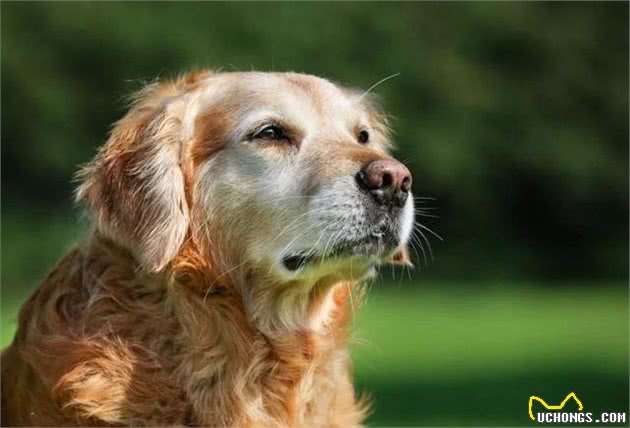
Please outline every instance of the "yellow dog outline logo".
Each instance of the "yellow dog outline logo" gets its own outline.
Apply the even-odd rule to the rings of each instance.
[[[581,411],[583,410],[583,404],[579,399],[574,392],[570,392],[565,398],[559,405],[550,405],[546,403],[543,399],[537,396],[530,396],[529,401],[528,407],[529,413],[530,418],[534,421],[536,420],[533,414],[532,409],[533,401],[535,400],[541,403],[546,409],[551,410],[561,410],[569,400],[572,397],[578,405],[578,410]]]

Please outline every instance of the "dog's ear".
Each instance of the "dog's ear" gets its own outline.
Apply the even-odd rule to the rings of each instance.
[[[390,264],[395,265],[406,266],[411,268],[415,268],[410,258],[408,249],[406,245],[401,247],[387,260]]]
[[[78,177],[81,183],[76,192],[76,200],[85,205],[98,231],[131,250],[143,268],[149,271],[160,271],[176,255],[185,238],[189,223],[189,208],[186,196],[185,179],[181,165],[181,118],[173,101],[177,93],[177,85],[153,84],[141,91],[128,114],[115,125],[107,142],[92,161],[79,172]]]

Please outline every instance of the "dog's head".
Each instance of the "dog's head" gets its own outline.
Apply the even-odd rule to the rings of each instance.
[[[173,82],[151,84],[138,94],[129,113],[115,126],[106,145],[81,174],[83,181],[76,194],[92,213],[98,231],[130,249],[145,270],[160,271],[178,254],[187,238],[193,241],[207,257],[220,255],[222,270],[242,268],[263,270],[279,280],[314,278],[335,271],[354,279],[363,276],[374,266],[404,250],[412,228],[414,215],[410,171],[388,153],[389,139],[385,117],[366,94],[337,86],[319,77],[290,73],[194,73]]]

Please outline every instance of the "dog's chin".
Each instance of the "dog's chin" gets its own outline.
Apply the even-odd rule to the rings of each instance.
[[[377,266],[394,253],[399,245],[398,239],[373,235],[359,240],[345,241],[340,242],[326,251],[309,248],[282,256],[278,263],[283,274],[289,277],[314,277],[327,275],[335,273],[342,279],[360,279],[373,275]]]

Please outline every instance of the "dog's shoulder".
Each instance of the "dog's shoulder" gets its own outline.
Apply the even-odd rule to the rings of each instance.
[[[156,322],[160,310],[150,304],[161,298],[133,284],[134,273],[122,265],[102,260],[103,254],[86,254],[85,249],[77,248],[61,260],[23,307],[20,313],[16,338],[11,346],[3,355],[3,395],[16,409],[15,413],[28,419],[21,422],[27,425],[48,425],[70,420],[86,425],[126,424],[130,425],[151,423],[147,415],[156,423],[180,423],[185,417],[186,407],[181,393],[166,376],[163,365],[164,359],[153,349],[145,344],[142,337],[165,328],[164,323]],[[17,380],[29,383],[24,385],[17,384]]]

